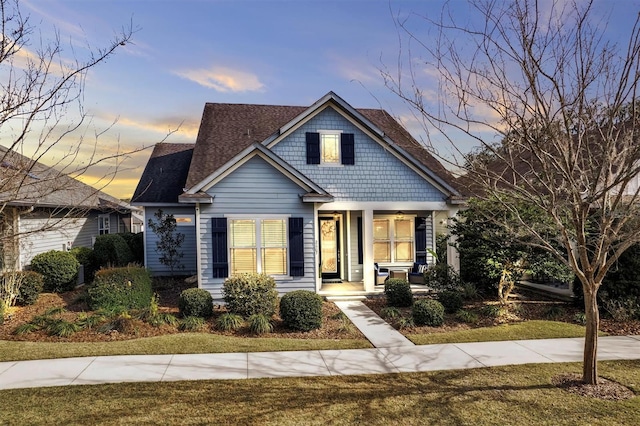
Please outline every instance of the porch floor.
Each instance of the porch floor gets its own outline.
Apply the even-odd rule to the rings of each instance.
[[[364,284],[362,281],[358,282],[351,282],[345,281],[341,283],[323,283],[318,293],[322,296],[372,296],[384,294],[384,285],[376,285],[373,292],[369,292],[365,291]],[[432,290],[425,285],[410,284],[413,294],[428,293]]]

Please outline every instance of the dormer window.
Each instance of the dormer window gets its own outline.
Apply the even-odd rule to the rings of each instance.
[[[321,164],[340,164],[340,132],[324,132],[320,131],[320,138]]]
[[[306,150],[307,164],[340,165],[355,165],[355,157],[354,134],[348,133],[343,133],[337,130],[321,130],[318,132],[306,132]]]

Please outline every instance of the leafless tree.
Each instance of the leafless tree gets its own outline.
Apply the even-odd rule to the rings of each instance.
[[[478,0],[471,3],[472,14],[457,18],[453,7],[445,5],[438,17],[412,15],[406,19],[396,19],[401,41],[398,70],[382,69],[387,87],[412,107],[428,135],[427,142],[445,153],[438,157],[457,168],[474,196],[493,200],[510,212],[508,224],[500,217],[488,215],[487,219],[506,226],[518,225],[524,242],[546,249],[571,268],[583,285],[587,324],[584,352],[583,381],[589,384],[597,383],[598,375],[596,359],[599,315],[596,297],[604,277],[622,253],[640,240],[640,213],[638,175],[640,171],[639,114],[638,92],[640,75],[640,28],[638,19],[627,29],[622,44],[608,40],[606,15],[598,15],[592,2],[573,2],[522,0],[508,1]],[[532,206],[543,215],[542,220],[532,222],[522,215],[518,206]],[[460,143],[463,139],[472,140],[478,148],[473,154]],[[428,82],[434,82],[437,87],[429,91]]]
[[[15,269],[2,249],[9,252],[17,237],[16,216],[49,197],[54,197],[61,201],[49,210],[49,218],[41,228],[24,231],[33,233],[62,224],[64,219],[78,214],[76,209],[89,205],[99,191],[74,180],[97,166],[109,165],[100,184],[101,188],[113,179],[123,159],[137,150],[127,152],[119,146],[111,147],[106,151],[100,149],[98,141],[107,129],[97,130],[89,137],[92,127],[90,118],[83,108],[86,78],[90,70],[104,62],[120,48],[130,43],[134,30],[131,24],[121,29],[103,49],[63,44],[58,33],[49,42],[30,21],[29,16],[23,14],[19,0],[0,0],[0,24],[3,28],[0,43],[0,251],[5,269]],[[89,52],[80,57],[80,51]]]

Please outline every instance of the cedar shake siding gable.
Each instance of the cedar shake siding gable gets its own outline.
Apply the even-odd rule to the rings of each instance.
[[[227,104],[207,103],[204,109],[200,127],[193,153],[185,188],[192,188],[200,184],[218,169],[222,167],[245,149],[255,143],[261,143],[273,150],[276,146],[272,142],[298,126],[303,125],[324,109],[337,109],[343,115],[369,129],[378,137],[384,137],[390,145],[390,149],[398,148],[410,157],[409,161],[413,161],[434,177],[437,183],[453,196],[459,195],[452,185],[453,177],[441,164],[394,119],[385,110],[365,109],[353,109],[331,92],[311,107],[238,104]],[[357,154],[351,152],[349,142],[341,145],[347,164],[358,163]],[[312,159],[307,158],[307,153],[303,152],[305,160],[316,162],[320,159],[314,155]]]

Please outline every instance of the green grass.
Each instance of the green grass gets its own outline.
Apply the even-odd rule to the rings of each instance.
[[[553,321],[535,320],[530,321],[465,330],[443,333],[417,334],[411,334],[407,336],[412,342],[419,345],[445,343],[457,343],[491,341],[520,340],[556,338],[584,337],[585,333],[585,327],[579,325]]]
[[[551,378],[558,374],[580,371],[580,363],[529,365],[423,373],[305,378],[262,379],[256,380],[116,384],[88,386],[74,386],[0,391],[0,424],[63,425],[162,424],[304,425],[330,424],[335,425],[418,425],[427,424],[450,425],[628,425],[637,424],[640,414],[640,397],[619,401],[605,401],[572,394],[551,385]],[[629,387],[637,394],[640,390],[640,361],[600,362],[600,375],[617,381]]]
[[[333,340],[327,339],[301,339],[241,337],[222,336],[206,333],[182,333],[124,341],[80,343],[5,341],[0,341],[0,361],[44,359],[90,356],[111,355],[202,353],[250,352],[337,349],[371,348],[368,340],[348,339]]]

